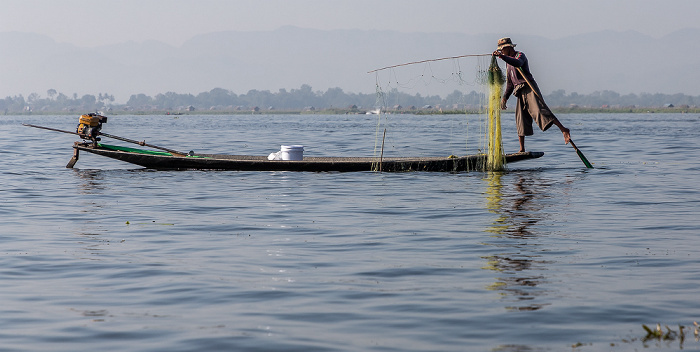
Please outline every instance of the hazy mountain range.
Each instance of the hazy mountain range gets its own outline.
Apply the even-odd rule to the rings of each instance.
[[[478,59],[460,59],[457,69],[453,60],[406,66],[373,74],[366,72],[382,67],[415,61],[461,55],[491,53],[500,34],[467,35],[456,33],[403,33],[388,31],[339,30],[330,31],[283,27],[275,31],[259,32],[219,32],[195,36],[178,48],[157,41],[133,42],[89,48],[56,42],[47,36],[19,32],[0,33],[0,97],[36,93],[45,98],[48,88],[69,95],[108,93],[116,97],[117,102],[125,102],[133,94],[144,93],[150,95],[168,92],[197,94],[218,87],[242,94],[252,89],[276,91],[297,88],[306,83],[318,91],[338,87],[347,92],[374,93],[376,84],[384,85],[396,79],[411,94],[446,94],[458,89],[471,92]],[[581,94],[609,90],[623,94],[654,93],[700,95],[700,71],[695,67],[700,58],[693,44],[700,35],[700,29],[684,29],[657,39],[635,32],[597,32],[558,39],[512,34],[513,39],[530,60],[533,73],[545,94],[560,89]],[[431,76],[448,77],[457,70],[463,72],[466,87],[450,82],[429,81]]]

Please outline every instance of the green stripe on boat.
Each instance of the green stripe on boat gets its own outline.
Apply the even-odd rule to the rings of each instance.
[[[172,154],[168,152],[153,151],[127,147],[110,145],[104,144],[99,143],[98,146],[105,149],[126,152],[128,152],[144,154],[155,155],[172,156]]]

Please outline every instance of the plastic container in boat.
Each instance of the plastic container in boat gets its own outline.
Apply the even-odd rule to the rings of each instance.
[[[281,160],[303,160],[303,155],[304,147],[301,145],[281,145],[280,154]]]

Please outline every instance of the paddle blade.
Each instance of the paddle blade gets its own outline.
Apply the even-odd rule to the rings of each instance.
[[[571,145],[575,150],[577,154],[587,168],[593,168],[592,164],[591,164],[583,154],[577,147],[573,141],[573,140],[570,139],[569,142]]]
[[[590,163],[580,150],[576,149],[576,151],[581,160],[587,168],[593,168],[592,164]]]

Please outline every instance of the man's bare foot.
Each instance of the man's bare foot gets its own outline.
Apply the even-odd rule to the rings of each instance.
[[[519,150],[518,154],[519,153],[525,153],[525,151],[526,150],[523,149]]]
[[[565,140],[565,144],[569,144],[570,140],[570,130],[567,128],[563,128],[562,131]]]

